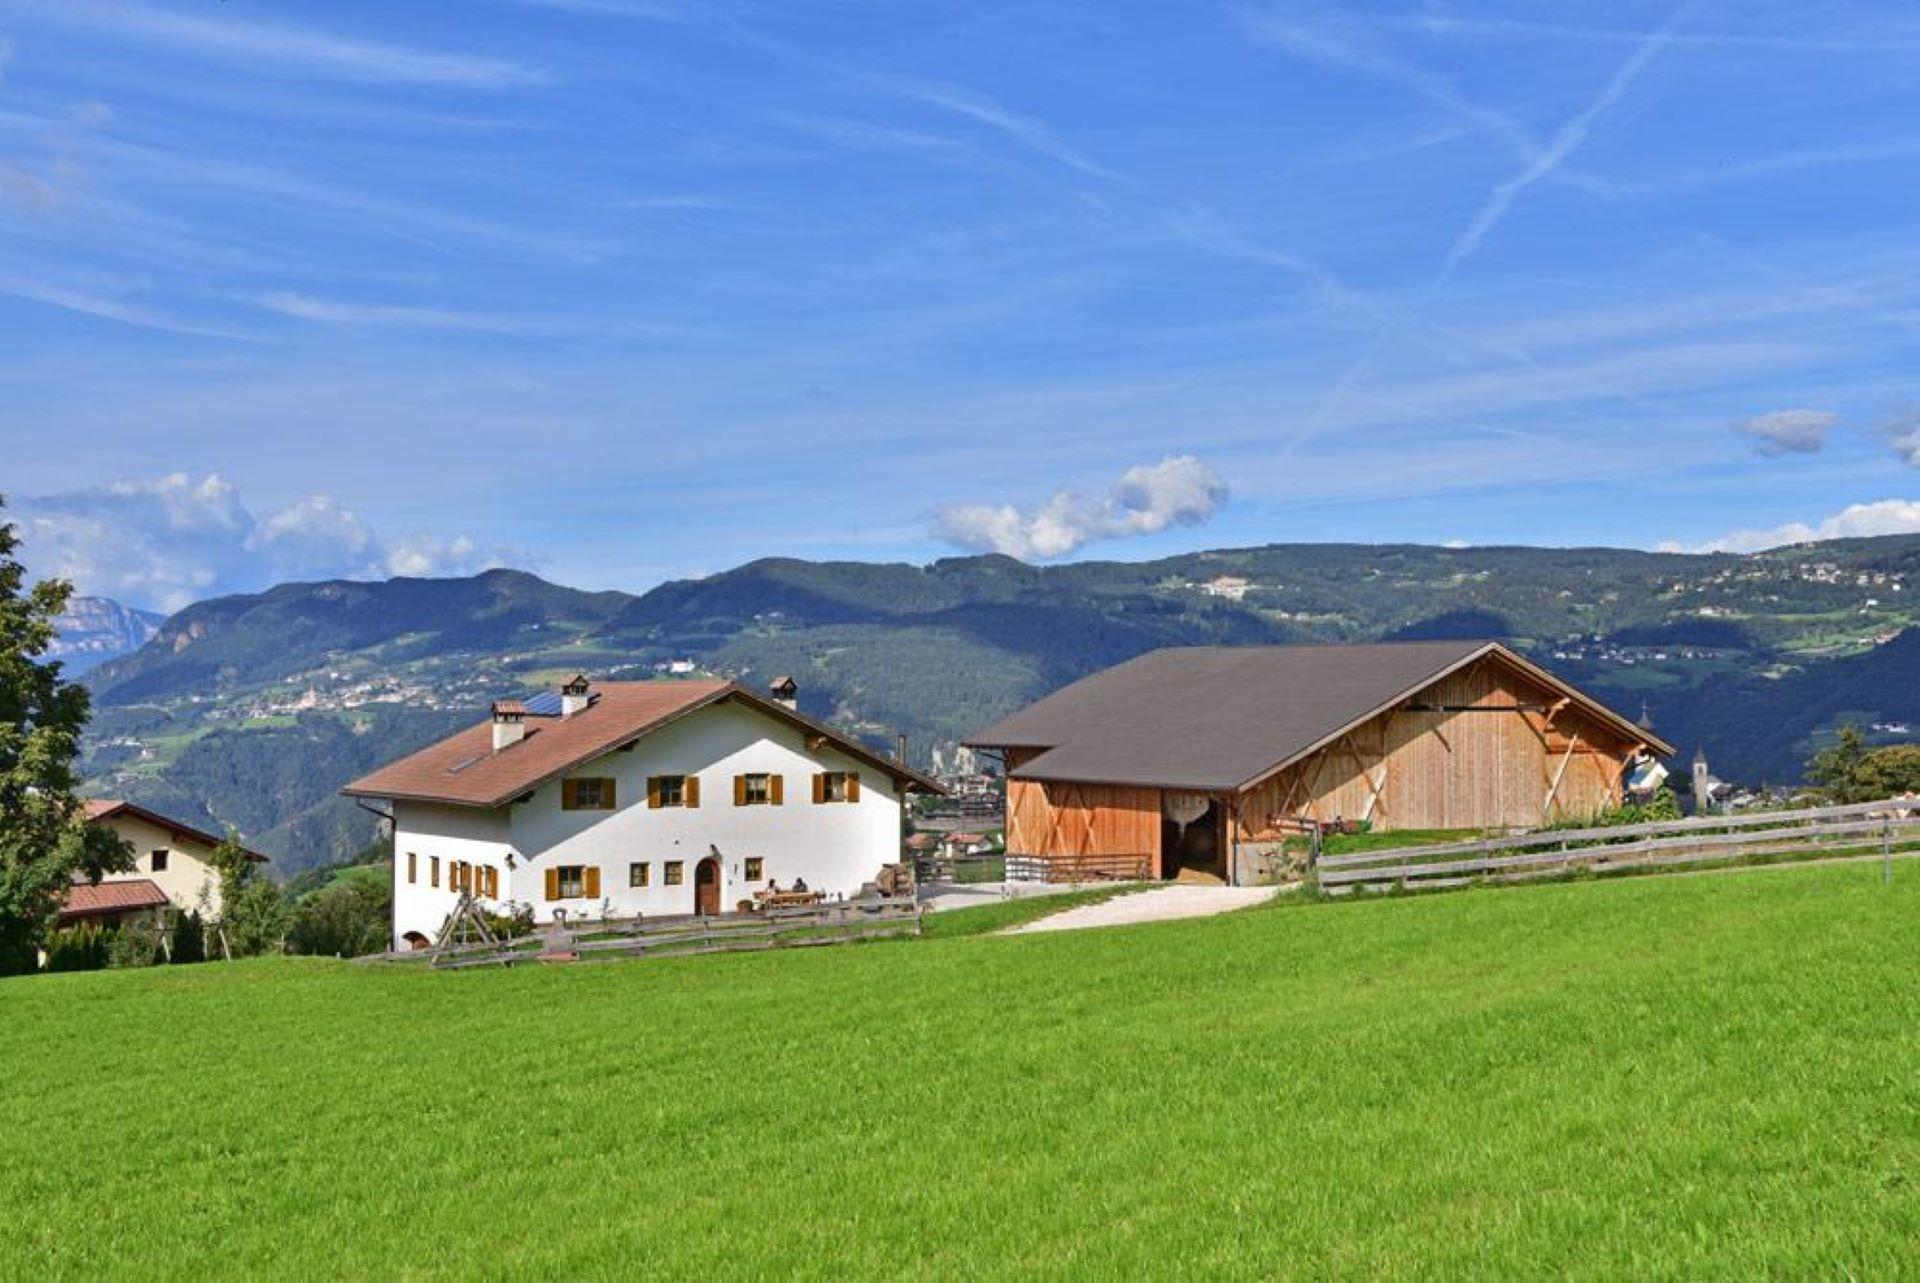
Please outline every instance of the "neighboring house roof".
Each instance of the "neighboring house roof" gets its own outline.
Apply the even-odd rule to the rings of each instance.
[[[1014,777],[1219,791],[1244,788],[1322,747],[1450,673],[1491,654],[1568,698],[1630,740],[1670,754],[1670,745],[1494,641],[1470,640],[1340,645],[1175,648],[1157,651],[1092,675],[969,737],[973,746],[1043,750],[1008,773]]]
[[[85,806],[85,817],[89,823],[105,822],[123,816],[140,819],[168,831],[176,840],[185,839],[210,848],[218,847],[225,839],[155,812],[137,804],[117,799],[87,799]],[[248,859],[255,862],[267,862],[268,856],[242,847]]]
[[[870,749],[853,738],[729,681],[602,682],[593,688],[598,698],[588,707],[566,717],[529,716],[523,739],[498,751],[493,748],[491,721],[481,722],[358,779],[341,791],[348,796],[423,801],[487,808],[499,806],[572,769],[641,738],[700,709],[724,702],[737,702],[832,743],[839,751],[881,770],[909,789],[940,793],[946,791],[936,781]]]
[[[167,896],[153,881],[145,879],[93,883],[79,883],[70,887],[60,912],[60,918],[66,919],[122,913],[142,909],[163,907],[170,903]]]

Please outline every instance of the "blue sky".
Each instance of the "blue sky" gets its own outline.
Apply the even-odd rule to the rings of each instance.
[[[1920,16],[1910,4],[1568,4],[684,3],[674,0],[469,0],[401,5],[337,0],[0,0],[0,481],[44,568],[142,604],[167,605],[288,575],[457,571],[505,559],[577,585],[635,588],[765,555],[919,560],[989,546],[1033,557],[1121,556],[1273,541],[1376,540],[1749,546],[1794,536],[1920,528],[1920,129]]]

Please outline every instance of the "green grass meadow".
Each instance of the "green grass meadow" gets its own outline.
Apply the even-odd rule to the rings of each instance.
[[[1258,910],[1202,921],[1021,937],[966,933],[789,953],[443,973],[294,959],[0,981],[0,1278],[1021,1276],[1892,1278],[1920,1276],[1920,867],[1883,888],[1875,865],[1572,884]]]

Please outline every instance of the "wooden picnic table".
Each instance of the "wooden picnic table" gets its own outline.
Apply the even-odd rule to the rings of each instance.
[[[779,908],[815,905],[821,903],[824,898],[822,892],[811,890],[803,891],[786,890],[772,892],[764,891],[756,893],[755,901],[762,908]]]

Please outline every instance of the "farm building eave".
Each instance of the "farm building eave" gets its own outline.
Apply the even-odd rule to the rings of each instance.
[[[1674,747],[1493,640],[1307,646],[1178,648],[1157,651],[1083,679],[968,738],[975,747],[1039,749],[1037,755],[1008,770],[1011,778],[1221,792],[1248,789],[1467,665],[1492,655],[1549,688],[1633,741],[1665,755]]]

